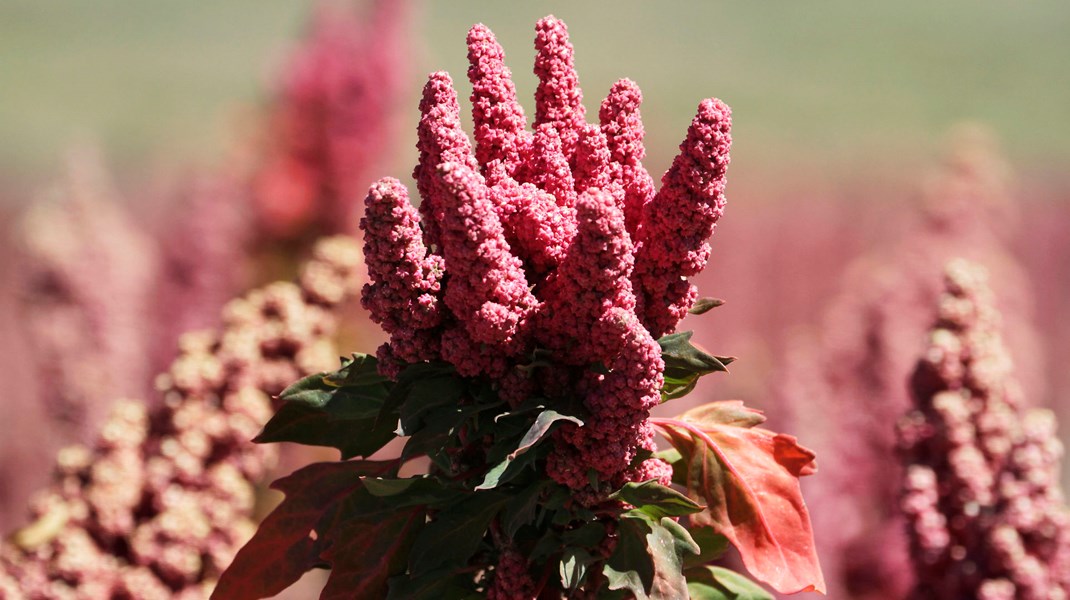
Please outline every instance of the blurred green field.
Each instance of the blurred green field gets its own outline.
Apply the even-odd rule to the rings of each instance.
[[[590,112],[615,78],[628,75],[643,86],[653,169],[664,167],[699,99],[715,94],[733,105],[736,119],[734,161],[774,177],[784,169],[816,169],[833,173],[872,168],[908,168],[930,158],[948,126],[965,119],[987,122],[1001,136],[1014,163],[1056,171],[1070,156],[1070,3],[1060,0],[1026,2],[961,0],[886,3],[830,0],[807,2],[482,2],[467,0],[424,4],[412,38],[420,60],[412,81],[415,95],[425,71],[445,68],[466,86],[464,32],[476,20],[487,23],[503,42],[522,94],[529,98],[535,83],[530,71],[534,19],[551,12],[569,22]],[[23,185],[39,183],[57,168],[61,152],[74,140],[98,140],[119,169],[130,172],[161,161],[208,163],[221,154],[237,107],[257,101],[287,45],[300,31],[309,4],[297,0],[205,2],[114,0],[2,0],[0,8],[0,177]]]

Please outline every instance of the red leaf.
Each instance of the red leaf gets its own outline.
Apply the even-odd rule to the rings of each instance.
[[[327,583],[320,596],[320,600],[349,600],[355,598],[385,598],[389,578],[404,571],[407,563],[409,549],[425,521],[426,510],[421,506],[404,509],[387,508],[373,512],[360,511],[359,515],[347,516],[344,510],[330,531],[335,541],[321,556],[331,565],[331,573]],[[376,499],[389,505],[389,499]]]
[[[318,562],[318,555],[325,542],[323,538],[313,539],[312,532],[333,515],[342,500],[361,487],[361,476],[386,474],[396,465],[395,461],[349,461],[311,464],[272,484],[273,488],[283,492],[287,497],[266,517],[251,540],[238,552],[234,560],[221,577],[211,597],[222,600],[255,600],[275,595],[287,588]]]
[[[825,585],[815,548],[809,515],[801,494],[798,477],[815,473],[814,453],[798,444],[794,437],[752,427],[763,420],[760,412],[745,408],[740,401],[714,403],[694,409],[675,419],[651,419],[681,454],[686,468],[688,493],[709,508],[690,517],[695,526],[709,526],[729,539],[739,551],[745,565],[752,575],[783,593],[807,591],[825,592]]]

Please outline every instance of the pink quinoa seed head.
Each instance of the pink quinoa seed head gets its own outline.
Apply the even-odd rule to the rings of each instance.
[[[620,167],[611,161],[610,153],[606,137],[598,126],[589,124],[581,131],[576,157],[576,167],[574,171],[575,186],[578,191],[584,191],[595,188],[613,192],[622,206],[624,201]]]
[[[641,226],[644,207],[655,195],[654,181],[642,164],[645,154],[643,140],[645,133],[639,109],[643,96],[636,83],[629,79],[621,79],[614,84],[600,108],[599,117],[602,130],[606,137],[611,159],[621,170],[621,184],[624,189],[624,208],[629,233],[636,237]]]
[[[1070,594],[1070,511],[1058,483],[1062,449],[1054,430],[1054,420],[1048,411],[1021,409],[1017,382],[999,332],[999,319],[983,268],[957,259],[946,267],[944,292],[939,301],[938,318],[912,380],[915,408],[902,419],[898,428],[900,453],[906,465],[899,505],[907,521],[917,590],[937,590],[948,597],[986,597],[997,581],[1006,598],[1057,598]]]
[[[710,252],[707,242],[724,210],[725,202],[724,189],[731,142],[729,108],[719,100],[707,99],[702,102],[672,165],[662,178],[662,188],[644,208],[640,246],[636,256],[635,279],[643,308],[643,322],[656,337],[672,332],[695,300],[696,292],[683,278],[695,275],[704,268]]]
[[[488,27],[478,23],[470,29],[467,39],[469,64],[468,76],[473,88],[471,97],[473,118],[475,128],[476,156],[485,176],[489,165],[495,161],[501,161],[508,176],[516,176],[523,163],[524,157],[530,150],[531,134],[525,130],[526,122],[524,111],[517,99],[515,87],[510,70],[504,63],[504,52]]]
[[[559,206],[570,207],[575,206],[576,196],[576,189],[572,170],[563,148],[563,141],[559,131],[552,124],[543,124],[536,127],[531,165],[533,183],[543,190],[553,195]]]
[[[520,260],[512,254],[482,176],[465,165],[446,162],[437,170],[445,192],[443,199],[443,254],[450,279],[445,298],[446,303],[476,341],[497,346],[511,346],[520,341],[517,337],[538,303],[530,291]]]
[[[444,162],[459,162],[473,169],[478,168],[469,139],[461,127],[458,99],[450,75],[442,70],[430,74],[424,88],[420,106],[421,116],[418,128],[418,139],[419,161],[413,173],[421,197],[420,212],[423,217],[424,239],[428,246],[435,248],[439,244],[442,192],[436,184],[438,165]]]
[[[551,15],[539,20],[536,26],[535,48],[537,52],[534,71],[540,82],[536,91],[535,125],[550,124],[558,131],[561,138],[563,151],[568,161],[572,163],[580,132],[585,124],[585,109],[582,103],[582,94],[574,64],[574,51],[569,39],[566,25]]]

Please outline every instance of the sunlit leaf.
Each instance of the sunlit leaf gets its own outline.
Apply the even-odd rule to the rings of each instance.
[[[628,483],[609,498],[623,501],[656,518],[668,516],[685,516],[701,511],[704,507],[685,495],[671,488],[659,484],[655,481],[648,481],[640,483]]]
[[[745,565],[752,575],[784,594],[810,590],[824,592],[825,586],[814,544],[810,519],[797,479],[816,470],[813,453],[798,444],[795,438],[756,427],[760,414],[745,408],[738,401],[696,408],[675,419],[652,419],[654,423],[681,455],[689,495],[707,505],[707,509],[690,517],[693,525],[710,527],[727,538],[739,551]]]
[[[689,314],[696,315],[701,315],[724,304],[724,300],[710,297],[704,297],[696,300],[692,307],[688,311]]]
[[[685,574],[687,578],[687,586],[690,600],[774,600],[773,595],[739,573],[718,566],[705,566],[687,570]]]
[[[562,585],[565,590],[574,590],[580,587],[586,578],[588,566],[593,562],[590,553],[581,548],[569,548],[564,551],[559,566],[559,573]]]

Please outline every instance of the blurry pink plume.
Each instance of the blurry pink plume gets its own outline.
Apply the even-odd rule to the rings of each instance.
[[[915,407],[899,423],[898,436],[905,468],[900,506],[907,520],[915,582],[910,597],[922,600],[949,598],[1003,598],[1021,600],[1066,598],[1070,593],[1070,512],[1058,482],[1063,447],[1055,435],[1055,419],[1049,410],[1024,408],[1014,365],[1002,343],[1000,318],[982,268],[961,259],[947,265],[944,293],[940,296],[938,317],[912,379]]]
[[[1014,208],[1007,190],[1007,168],[988,140],[974,129],[958,134],[946,164],[925,188],[923,216],[913,231],[892,247],[858,259],[847,269],[839,296],[828,303],[817,337],[794,339],[784,360],[786,370],[778,404],[792,411],[796,429],[807,432],[811,447],[820,455],[851,458],[823,463],[822,476],[809,482],[808,499],[813,509],[815,536],[833,597],[901,599],[910,587],[907,545],[899,512],[894,430],[889,426],[911,406],[907,383],[943,287],[942,265],[959,256],[990,265],[997,292],[997,302],[1007,317],[1009,346],[1022,361],[1019,375],[1030,397],[1044,397],[1043,365],[1038,338],[1032,323],[1032,296],[1025,276],[1002,244],[1014,227]]]
[[[393,147],[393,117],[404,93],[408,51],[407,28],[411,6],[409,0],[373,0],[363,21],[350,6],[337,3],[320,2],[305,42],[293,52],[281,75],[269,115],[263,142],[266,146],[253,175],[252,202],[262,236],[270,240],[308,239],[319,234],[355,231],[359,205],[365,191]]]
[[[152,239],[126,211],[97,155],[84,149],[71,155],[63,184],[48,197],[32,204],[20,225],[17,278],[23,336],[36,366],[35,378],[43,382],[41,400],[58,435],[67,442],[87,440],[99,428],[112,397],[143,396],[150,387],[150,366],[143,356],[144,333],[153,326],[150,307],[159,264],[158,251]]]

